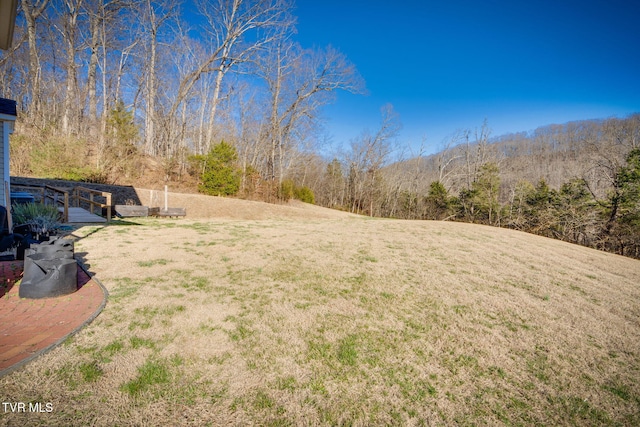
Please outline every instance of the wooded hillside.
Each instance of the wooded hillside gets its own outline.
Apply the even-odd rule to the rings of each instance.
[[[11,145],[11,174],[144,186],[168,183],[174,188],[269,201],[295,199],[352,212],[384,217],[461,220],[519,229],[640,258],[639,181],[640,115],[548,126],[529,132],[492,138],[490,123],[454,134],[435,155],[426,156],[427,146],[413,151],[396,140],[401,121],[390,106],[382,107],[380,127],[351,140],[333,160],[320,156],[321,110],[339,90],[362,94],[366,88],[354,65],[343,54],[331,47],[309,49],[296,43],[293,0],[196,0],[195,9],[178,0],[24,0],[20,1],[13,48],[0,58],[0,94],[18,101],[20,111]]]
[[[13,141],[13,174],[124,183],[154,173],[152,180],[178,181],[206,173],[206,166],[190,155],[206,156],[214,145],[226,140],[236,151],[232,157],[241,171],[239,189],[244,195],[277,193],[277,187],[292,170],[299,167],[316,138],[319,108],[331,100],[335,91],[363,92],[364,84],[353,65],[341,53],[330,47],[308,49],[295,42],[294,2],[287,0],[198,0],[190,4],[177,0],[149,1],[105,0],[24,0],[20,2],[13,48],[0,58],[0,94],[19,101],[20,115]]]
[[[453,136],[438,154],[427,156],[419,156],[389,164],[387,159],[393,148],[390,141],[370,139],[359,152],[366,154],[358,160],[336,159],[327,166],[322,183],[312,186],[320,203],[370,215],[414,219],[448,219],[513,228],[640,258],[640,115],[636,114],[624,119],[591,120],[543,127],[532,132],[491,138],[487,124],[474,131],[463,131]]]

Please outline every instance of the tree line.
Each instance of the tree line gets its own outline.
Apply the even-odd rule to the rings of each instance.
[[[252,182],[270,190],[278,188],[292,168],[297,167],[318,138],[320,108],[331,100],[336,91],[364,92],[364,83],[353,64],[333,47],[305,48],[295,41],[294,3],[290,0],[196,0],[187,4],[178,0],[20,0],[13,48],[0,58],[0,90],[5,97],[18,100],[20,113],[12,147],[14,174],[34,174],[119,183],[138,178],[151,169],[161,169],[164,181],[179,180],[191,169],[190,155],[206,155],[216,143],[223,140],[233,145],[243,171],[241,186],[247,192]]]
[[[400,149],[386,131],[391,128],[384,122],[376,135],[365,135],[352,143],[351,150],[329,162],[311,185],[319,204],[326,206],[374,216],[410,219],[455,220],[516,229],[633,257],[640,258],[640,113],[622,119],[590,120],[543,127],[534,131],[491,138],[487,122],[477,129],[459,131],[445,142],[438,153],[427,156],[410,152],[406,160],[391,160],[390,154]]]

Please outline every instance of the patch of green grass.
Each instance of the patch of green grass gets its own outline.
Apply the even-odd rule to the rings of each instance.
[[[161,322],[165,327],[170,325],[169,319],[178,313],[186,311],[186,307],[183,305],[169,305],[164,307],[160,307],[146,306],[142,308],[136,308],[134,312],[139,318],[132,320],[129,325],[129,330],[134,330],[138,328],[143,329],[148,329],[152,326],[154,319],[159,317]]]
[[[387,292],[381,292],[380,295],[383,299],[389,300],[395,298],[395,295],[391,293]]]
[[[469,307],[465,305],[455,305],[451,307],[453,311],[457,314],[461,315],[469,311]]]
[[[153,340],[145,338],[141,338],[137,336],[132,336],[129,341],[132,348],[134,349],[143,348],[155,349],[156,347],[156,342]]]
[[[206,234],[217,229],[217,225],[212,223],[206,222],[195,222],[188,224],[182,224],[176,225],[180,228],[185,229],[189,229],[197,231],[200,234]],[[175,222],[173,225],[176,226]]]
[[[94,382],[98,380],[104,373],[103,371],[96,361],[89,362],[83,363],[78,367],[78,371],[81,373],[82,377],[85,382]]]
[[[532,291],[533,290],[533,286],[527,283],[513,281],[508,279],[505,283],[512,286],[512,287],[517,288],[523,289],[528,291]]]
[[[145,364],[139,367],[137,377],[130,381],[125,383],[120,387],[121,391],[125,392],[134,397],[136,397],[147,391],[155,385],[160,384],[168,383],[171,378],[170,372],[165,362],[158,360],[147,360]]]
[[[367,274],[364,272],[360,273],[360,274],[346,278],[346,282],[351,283],[354,288],[354,290],[360,287],[364,286],[367,280]]]
[[[196,289],[204,291],[210,289],[210,283],[208,278],[204,277],[189,277],[180,285],[186,289]]]
[[[262,268],[249,268],[236,270],[232,270],[229,268],[226,275],[231,283],[235,285],[244,285],[254,280],[262,274]]]
[[[276,388],[280,390],[285,390],[294,391],[296,387],[296,381],[295,377],[291,376],[287,376],[285,377],[279,377],[276,381]]]
[[[388,367],[385,372],[386,381],[390,384],[397,385],[404,398],[413,404],[419,403],[423,404],[428,397],[436,397],[438,393],[436,388],[428,381],[417,377],[417,373],[412,366],[400,365],[398,366]]]
[[[495,366],[489,366],[488,371],[490,374],[495,375],[500,378],[504,379],[506,376],[506,374],[502,368]]]
[[[369,255],[368,249],[363,248],[358,250],[358,254],[359,255],[355,256],[355,260],[361,262],[359,263],[367,262],[376,263],[378,262],[377,258],[376,258],[370,254]]]
[[[55,375],[58,379],[62,381],[68,386],[70,390],[74,390],[78,387],[79,383],[76,375],[77,371],[76,367],[72,363],[66,362],[63,366],[59,368],[55,371]]]
[[[178,313],[183,312],[187,309],[184,305],[166,305],[168,306],[161,307],[147,306],[140,308],[136,308],[134,311],[135,314],[139,316],[148,323],[153,319],[158,316],[162,316],[171,317]]]
[[[597,426],[614,425],[608,413],[605,411],[592,405],[588,400],[575,396],[562,396],[551,400],[561,408],[559,413],[564,414],[564,418],[568,418],[580,424]]]
[[[345,338],[338,344],[337,353],[337,357],[340,362],[346,365],[351,366],[355,366],[357,362],[358,356],[357,347],[357,336],[353,335],[350,335]]]
[[[141,283],[132,279],[128,278],[122,278],[116,280],[117,286],[114,290],[109,292],[109,302],[118,302],[132,296],[137,293],[140,287]]]
[[[203,322],[198,326],[198,330],[204,332],[209,333],[222,329],[218,326],[213,326]]]
[[[207,359],[207,363],[214,365],[223,365],[227,360],[231,359],[232,356],[230,352],[225,352],[219,355],[212,356]]]
[[[245,318],[233,316],[228,316],[223,320],[226,322],[231,322],[235,323],[235,328],[231,330],[225,330],[231,340],[237,342],[245,339],[251,337],[254,333],[251,322]]]
[[[259,390],[256,395],[253,401],[253,406],[257,409],[269,409],[274,407],[275,403],[273,399],[263,390]]]
[[[146,319],[151,319],[158,315],[159,311],[160,313],[160,307],[146,306],[141,308],[135,308],[134,313]]]
[[[458,366],[469,367],[474,367],[478,366],[478,359],[474,356],[467,355],[463,354],[459,354],[455,359],[455,363],[456,362]]]
[[[516,332],[520,330],[530,330],[531,326],[527,323],[526,319],[523,319],[518,313],[511,311],[507,312],[499,312],[496,316],[492,317],[491,315],[487,314],[487,316],[496,320],[501,321],[497,324],[505,327],[512,332]]]
[[[609,383],[603,386],[604,390],[608,391],[621,399],[628,402],[631,398],[631,393],[629,389],[626,385],[616,381],[616,382]]]
[[[173,354],[170,359],[170,364],[175,367],[182,366],[184,363],[184,358],[178,354]]]
[[[101,350],[96,352],[95,355],[99,360],[105,363],[110,362],[112,357],[116,354],[124,350],[124,345],[121,339],[117,339],[103,347]]]
[[[549,383],[551,375],[550,368],[550,364],[546,352],[540,348],[536,348],[535,352],[529,357],[527,359],[526,363],[528,371],[532,373],[538,380],[544,383]]]
[[[309,383],[309,389],[315,393],[322,395],[328,395],[328,391],[324,382],[322,378],[314,377]]]
[[[572,290],[577,292],[582,295],[587,295],[586,291],[585,291],[580,287],[576,285],[570,284],[569,287]]]
[[[168,316],[172,316],[178,313],[184,312],[187,308],[183,305],[170,305],[164,308],[159,312],[163,315]]]
[[[101,363],[107,363],[111,362],[112,358],[115,354],[124,351],[124,345],[121,339],[117,339],[112,342],[101,348],[99,348],[95,345],[86,347],[80,346],[79,345],[75,347],[77,352],[80,354],[88,354],[97,361]]]
[[[140,329],[148,329],[152,326],[150,321],[140,321],[134,320],[129,323],[128,328],[131,332],[132,331],[139,328]]]
[[[308,342],[307,345],[308,351],[308,355],[310,359],[322,360],[326,360],[331,357],[331,344],[322,338],[318,338]]]
[[[138,262],[138,266],[143,267],[151,267],[157,265],[165,265],[172,261],[164,259],[156,259],[154,260],[142,261]]]
[[[245,339],[251,336],[254,332],[245,324],[241,323],[236,326],[235,330],[228,331],[229,338],[233,341],[240,341]]]

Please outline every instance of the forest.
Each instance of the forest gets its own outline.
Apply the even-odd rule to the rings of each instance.
[[[0,94],[18,101],[19,116],[11,144],[11,175],[58,178],[101,183],[148,185],[167,183],[184,190],[275,202],[295,198],[324,206],[379,217],[465,221],[517,229],[634,257],[640,258],[640,114],[552,125],[513,135],[492,136],[489,122],[454,132],[434,153],[426,143],[419,148],[397,141],[401,123],[392,106],[382,106],[379,128],[364,131],[328,159],[323,153],[322,107],[333,101],[338,91],[366,94],[366,84],[349,58],[331,46],[308,48],[296,42],[295,4],[290,0],[20,0],[13,46],[0,57]]]

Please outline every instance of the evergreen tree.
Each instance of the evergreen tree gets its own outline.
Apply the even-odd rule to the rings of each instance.
[[[114,107],[109,113],[107,120],[108,134],[111,140],[121,144],[133,144],[139,135],[138,127],[135,125],[133,112],[126,109],[123,101],[119,100]]]
[[[452,201],[445,186],[439,181],[435,181],[430,184],[428,195],[426,199],[428,214],[428,219],[435,219],[439,220],[444,219],[451,215]]]
[[[614,185],[604,206],[603,214],[607,218],[604,228],[605,244],[609,250],[615,251],[623,255],[628,254],[636,257],[640,256],[640,148],[630,150],[626,158],[626,165],[620,168],[615,177]]]
[[[541,179],[526,199],[526,205],[527,231],[548,237],[553,237],[557,238],[559,234],[558,229],[558,217],[557,213],[558,195],[556,191],[550,188],[544,179]]]
[[[594,208],[595,204],[595,200],[588,190],[586,183],[583,179],[574,179],[567,183],[563,184],[558,194],[558,199],[556,209],[561,239],[585,245],[590,245],[590,235],[592,235],[595,224],[596,212]]]
[[[112,176],[114,182],[116,182],[119,176],[131,177],[139,173],[139,153],[136,141],[139,135],[139,130],[134,121],[134,115],[132,111],[126,109],[123,101],[119,100],[113,109],[109,111],[106,123],[106,140],[104,145],[100,147],[98,165],[105,171]]]
[[[201,181],[198,186],[198,190],[202,193],[210,195],[235,195],[238,191],[240,186],[241,174],[235,163],[237,159],[237,152],[234,146],[223,141],[212,147],[207,155],[192,156],[192,162],[199,166],[200,171]]]
[[[470,190],[462,190],[460,194],[460,204],[462,213],[468,221],[486,223],[491,225],[499,223],[501,207],[499,200],[500,179],[498,166],[494,163],[485,163],[480,169],[477,179],[473,182]]]

